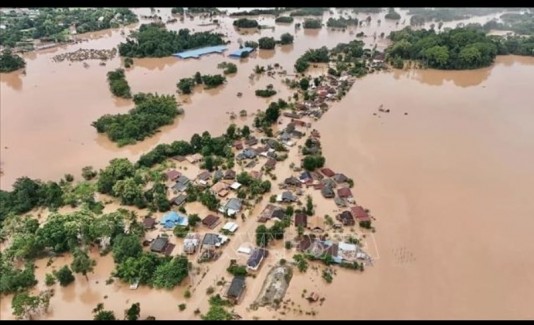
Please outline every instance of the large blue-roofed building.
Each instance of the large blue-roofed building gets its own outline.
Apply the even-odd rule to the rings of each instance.
[[[173,228],[176,226],[187,226],[188,224],[188,217],[179,213],[175,211],[170,211],[163,216],[160,222],[165,228]]]
[[[227,48],[227,47],[223,45],[218,45],[220,46],[213,46],[190,50],[185,51],[173,54],[173,56],[175,56],[183,59],[192,58],[198,58],[203,55],[214,53],[223,53]]]
[[[241,58],[242,54],[242,53],[246,52],[250,54],[250,53],[254,51],[254,48],[250,47],[244,47],[237,50],[236,50],[229,54],[229,57]]]

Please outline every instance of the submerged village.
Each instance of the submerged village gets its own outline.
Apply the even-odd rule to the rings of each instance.
[[[331,47],[310,48],[294,64],[294,71],[286,71],[280,65],[256,66],[249,77],[280,78],[292,95],[282,98],[272,85],[254,91],[256,96],[272,99],[255,113],[229,114],[230,122],[225,134],[213,135],[208,131],[166,144],[160,144],[134,161],[118,157],[98,171],[90,166],[83,168],[81,181],[69,174],[57,182],[44,182],[23,177],[16,180],[12,191],[1,191],[1,299],[11,299],[11,312],[18,319],[45,319],[52,299],[78,281],[94,286],[103,284],[90,278],[106,257],[112,266],[105,284],[114,290],[151,295],[156,289],[171,292],[173,301],[160,301],[176,309],[176,317],[192,310],[191,319],[217,320],[250,319],[247,313],[263,308],[276,311],[280,318],[304,315],[321,317],[316,308],[329,298],[319,289],[294,284],[294,277],[306,277],[305,284],[321,280],[319,288],[336,281],[336,271],[344,267],[360,277],[372,271],[377,249],[374,237],[376,216],[353,193],[359,182],[345,171],[332,168],[322,152],[321,134],[313,125],[342,99],[361,77],[391,67],[404,67],[404,61],[417,62],[402,47],[408,38],[435,37],[407,29],[392,35],[394,44],[385,51],[367,47],[357,34],[352,41]],[[101,65],[118,54],[122,58],[121,67],[106,73],[110,91],[116,97],[132,100],[134,108],[123,114],[107,114],[92,123],[93,128],[121,147],[148,139],[184,112],[179,99],[194,97],[197,88],[211,89],[232,81],[225,78],[237,72],[240,61],[254,55],[260,50],[294,43],[294,37],[288,33],[277,39],[270,37],[234,44],[214,32],[168,31],[165,26],[184,19],[185,8],[172,8],[177,18],[164,23],[154,10],[151,23],[143,24],[116,48],[101,50],[80,49],[54,56],[53,62],[99,60]],[[156,93],[132,93],[125,72],[138,58],[175,56],[177,60],[202,60],[205,55],[221,55],[228,58],[218,67],[223,74],[182,76],[176,80],[177,95],[160,95]],[[123,319],[115,311],[124,309],[124,319],[158,319],[134,298],[112,304],[107,295],[90,308],[95,320]],[[279,23],[293,23],[293,17],[317,17],[329,8],[305,8],[294,11],[278,8],[259,13],[274,15]],[[353,18],[328,19],[327,27],[343,29],[371,23]],[[24,62],[15,52],[3,51],[2,63],[19,69],[24,68]],[[233,27],[247,29],[264,28],[254,19],[236,15]],[[128,11],[106,13],[100,21],[120,25],[121,15],[127,16],[129,24],[135,20]],[[218,10],[214,8],[189,8],[189,14],[205,15],[216,26]],[[307,19],[294,28],[322,28],[321,19]],[[464,29],[465,33],[478,42],[491,42],[479,31]],[[427,64],[444,65],[439,55],[429,55]],[[379,117],[391,111],[381,105],[374,114]],[[370,13],[380,8],[359,8]],[[99,29],[86,22],[88,31]],[[291,300],[287,292],[299,292]],[[160,46],[150,42],[158,38]],[[387,15],[395,16],[391,8]]]

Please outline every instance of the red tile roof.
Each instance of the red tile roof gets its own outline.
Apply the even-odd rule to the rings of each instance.
[[[351,208],[352,215],[359,221],[369,221],[370,219],[369,215],[368,214],[365,210],[365,209],[360,206],[356,206],[356,207]]]
[[[341,198],[345,198],[352,197],[352,194],[350,188],[341,188],[336,192],[338,192],[338,196]]]
[[[166,175],[167,179],[173,181],[177,179],[177,178],[181,176],[181,173],[175,170],[171,170],[167,172],[166,171]]]
[[[322,168],[320,171],[327,177],[331,177],[335,175],[335,174],[331,169],[327,168]]]

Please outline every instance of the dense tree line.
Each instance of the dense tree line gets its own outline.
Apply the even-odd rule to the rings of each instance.
[[[109,85],[111,91],[115,96],[123,98],[131,98],[131,92],[130,87],[126,79],[124,69],[119,68],[114,71],[107,72],[107,78]]]
[[[68,28],[74,25],[77,33],[81,33],[119,27],[119,26],[134,23],[138,21],[137,15],[127,8],[86,8],[82,9],[62,8],[38,8],[36,16],[30,15],[26,13],[16,13],[14,10],[6,13],[0,13],[0,21],[7,27],[4,29],[0,29],[0,45],[15,47],[17,43],[26,39],[41,39],[51,41],[66,41],[69,35]]]
[[[297,60],[295,64],[295,68],[297,72],[301,73],[307,70],[311,62],[312,63],[328,63],[330,59],[329,58],[329,52],[327,47],[324,46],[318,49],[311,49],[307,51]]]
[[[517,13],[506,13],[500,16],[502,23],[495,20],[490,21],[484,24],[483,28],[487,31],[494,30],[509,30],[514,32],[518,34],[527,35],[534,35],[534,12],[526,12],[521,14]]]
[[[194,14],[201,13],[207,13],[211,15],[214,14],[220,14],[221,12],[218,8],[214,7],[187,7],[187,12]],[[183,13],[185,8],[183,7],[175,7],[171,9],[172,14],[181,14]]]
[[[419,60],[429,67],[440,69],[473,69],[488,66],[492,64],[496,55],[501,54],[512,54],[533,55],[534,43],[531,38],[513,38],[509,39],[488,36],[482,31],[472,28],[457,28],[436,34],[434,30],[421,30],[415,31],[408,27],[403,30],[391,33],[390,38],[394,43],[386,50],[388,59],[393,62],[401,60]]]
[[[235,26],[238,28],[258,28],[259,26],[258,21],[254,19],[242,18],[233,21],[233,26]]]
[[[321,20],[315,19],[306,19],[303,24],[303,28],[306,29],[318,29],[322,28],[322,24]]]
[[[182,112],[178,107],[175,97],[170,95],[164,95],[139,93],[133,96],[135,107],[126,114],[118,114],[114,115],[106,114],[91,124],[96,128],[99,133],[106,133],[110,140],[117,142],[119,146],[132,144],[156,133],[159,128],[164,125],[171,124],[176,116]]]
[[[290,16],[294,17],[297,16],[321,16],[325,13],[324,12],[328,10],[328,8],[324,7],[312,7],[308,8],[292,8],[294,9],[298,9],[292,12],[291,12]]]
[[[165,27],[153,23],[151,24],[144,24],[140,26],[139,30],[131,33],[125,43],[120,43],[118,47],[120,55],[126,57],[162,57],[169,56],[175,53],[187,50],[208,46],[220,45],[225,43],[221,34],[208,32],[201,32],[191,33],[189,29],[180,29],[178,32],[165,30]]]
[[[336,28],[346,28],[350,26],[357,26],[359,22],[357,18],[343,18],[345,17],[333,18],[332,17],[328,19],[327,23],[327,27]]]
[[[286,8],[275,8],[273,9],[255,9],[237,12],[232,13],[228,16],[232,17],[247,16],[270,15],[274,15],[276,16],[283,13],[288,11],[288,9]]]
[[[446,22],[450,21],[466,19],[472,16],[480,16],[489,15],[495,13],[500,12],[504,10],[504,8],[407,8],[409,15],[419,16],[426,21],[439,21]]]
[[[5,72],[5,73],[14,71],[25,67],[26,64],[23,58],[13,53],[9,48],[3,50],[1,55],[0,56],[0,72]]]
[[[293,17],[287,16],[280,16],[275,19],[275,23],[293,23],[294,19]]]
[[[362,7],[360,8],[353,8],[352,11],[357,14],[360,13],[368,13],[366,14],[373,13],[380,13],[382,10],[382,8],[373,7],[371,8]]]

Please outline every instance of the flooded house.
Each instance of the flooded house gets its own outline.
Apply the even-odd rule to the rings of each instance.
[[[278,202],[287,203],[291,203],[297,201],[297,197],[291,192],[289,191],[285,191],[278,195],[277,194],[276,201]]]
[[[233,303],[236,304],[240,301],[242,297],[246,287],[245,277],[243,276],[235,276],[232,280],[228,289],[226,293],[225,297]]]
[[[180,206],[186,202],[187,196],[188,195],[182,194],[181,194],[171,199],[171,204],[173,204],[177,206]]]
[[[367,221],[371,221],[371,219],[368,213],[363,207],[359,206],[354,206],[356,207],[351,208],[352,215],[355,217],[358,222]]]
[[[304,228],[307,228],[307,221],[308,217],[305,213],[299,212],[297,214],[296,212],[294,219],[294,223],[295,227],[299,227],[300,226]]]
[[[143,221],[143,227],[145,230],[149,230],[154,229],[156,224],[156,220],[154,218],[146,217]]]
[[[172,186],[172,189],[177,192],[182,192],[186,190],[190,183],[190,179],[185,176],[186,175],[182,175],[178,177],[174,186]]]
[[[236,177],[236,172],[234,170],[230,169],[228,169],[224,174],[224,179],[227,180],[234,180]]]
[[[349,211],[343,211],[343,212],[339,214],[336,216],[336,220],[340,221],[344,226],[351,226],[355,225],[355,221],[353,216],[351,212]]]
[[[169,256],[172,252],[174,250],[175,246],[174,244],[169,243],[169,239],[166,237],[160,236],[153,241],[149,249],[153,252],[159,253],[163,253],[164,255]]]
[[[331,178],[338,183],[338,184],[347,182],[350,179],[347,176],[342,173],[337,173]]]
[[[202,219],[202,224],[210,229],[214,229],[221,221],[220,222],[220,217],[213,215],[209,215]]]
[[[333,198],[335,197],[335,193],[333,189],[331,187],[327,186],[323,186],[322,190],[321,191],[321,195],[322,193],[323,197],[329,199],[329,198]]]
[[[165,173],[166,179],[172,181],[176,181],[182,174],[178,171],[173,169],[171,170],[170,170]]]
[[[346,199],[348,198],[352,198],[352,193],[350,189],[351,188],[346,187],[345,188],[341,188],[337,190],[338,197]]]
[[[241,199],[235,198],[231,198],[225,205],[219,208],[219,212],[224,213],[230,216],[234,215],[239,212],[240,212],[242,207],[242,203]]]
[[[266,249],[262,248],[256,248],[251,254],[248,260],[247,261],[247,269],[254,271],[257,271],[260,267],[264,259],[268,256],[268,252]]]
[[[331,177],[335,176],[335,173],[329,168],[323,168],[321,169],[320,170],[320,171],[323,175],[327,177]]]

